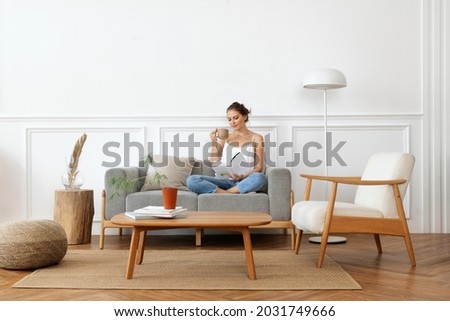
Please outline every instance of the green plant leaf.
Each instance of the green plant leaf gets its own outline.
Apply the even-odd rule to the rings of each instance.
[[[134,190],[139,183],[141,179],[144,179],[148,176],[139,177],[131,180],[124,177],[111,177],[108,181],[107,185],[114,190],[108,199],[112,199],[121,195],[120,192],[128,193]],[[167,176],[157,171],[155,166],[155,171],[153,177],[154,182],[158,185],[162,187],[164,181],[168,179]],[[143,161],[146,166],[153,166],[154,160],[152,155],[148,154]]]

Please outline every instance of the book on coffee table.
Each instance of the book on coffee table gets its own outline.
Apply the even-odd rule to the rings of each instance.
[[[166,209],[162,206],[146,206],[146,207],[138,209],[132,212],[125,212],[125,215],[129,217],[137,220],[138,219],[164,218],[169,218],[180,217],[185,216],[186,208],[179,206],[174,209],[169,209],[171,210]]]

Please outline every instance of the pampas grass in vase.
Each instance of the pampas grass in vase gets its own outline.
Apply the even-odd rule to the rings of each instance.
[[[82,150],[85,142],[88,136],[84,133],[77,141],[75,145],[71,156],[69,161],[67,165],[67,169],[62,178],[63,184],[67,190],[79,190],[84,181],[82,176],[78,168],[79,161]]]

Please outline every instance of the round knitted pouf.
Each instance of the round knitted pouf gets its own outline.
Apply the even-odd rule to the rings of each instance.
[[[25,220],[0,224],[0,268],[18,270],[35,269],[55,264],[59,262],[65,255],[67,251],[67,237],[64,228],[57,222],[50,220],[41,219],[39,220]]]

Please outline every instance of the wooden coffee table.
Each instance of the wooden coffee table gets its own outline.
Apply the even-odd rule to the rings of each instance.
[[[256,280],[256,275],[249,227],[269,224],[271,221],[271,216],[265,213],[257,212],[238,212],[216,211],[199,211],[201,212],[188,211],[184,217],[168,219],[164,218],[144,220],[135,220],[128,217],[123,213],[115,216],[111,219],[112,223],[128,227],[132,227],[132,235],[130,245],[129,255],[125,279],[131,279],[133,275],[135,264],[141,264],[143,260],[144,251],[145,233],[149,230],[187,228],[201,228],[218,229],[238,231],[242,233],[246,258],[248,277],[253,280]]]

